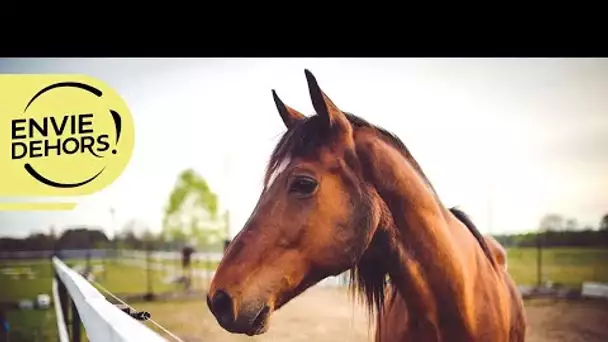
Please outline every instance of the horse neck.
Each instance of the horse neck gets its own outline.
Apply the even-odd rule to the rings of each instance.
[[[441,340],[449,334],[454,341],[471,339],[471,328],[467,308],[472,290],[465,273],[467,258],[462,251],[453,244],[454,232],[454,219],[441,204],[433,190],[400,152],[380,139],[368,135],[359,138],[358,153],[363,159],[362,165],[367,182],[371,183],[391,214],[393,224],[388,227],[379,227],[384,238],[375,246],[369,247],[379,250],[390,250],[390,258],[383,252],[378,262],[382,263],[393,284],[401,296],[406,299],[409,328],[415,336],[426,341]]]

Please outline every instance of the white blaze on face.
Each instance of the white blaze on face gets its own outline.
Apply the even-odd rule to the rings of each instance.
[[[278,166],[274,171],[269,178],[267,186],[267,189],[270,188],[279,175],[283,173],[292,160],[288,157],[280,162]]]

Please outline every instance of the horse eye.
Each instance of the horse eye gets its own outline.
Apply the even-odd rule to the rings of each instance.
[[[317,182],[315,179],[308,177],[298,177],[290,184],[289,192],[295,192],[306,195],[311,194],[317,187]]]

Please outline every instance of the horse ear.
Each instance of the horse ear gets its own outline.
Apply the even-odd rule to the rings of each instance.
[[[308,69],[305,69],[305,73],[313,106],[318,115],[326,118],[329,127],[336,125],[343,127],[349,127],[350,125],[345,115],[322,90],[321,90],[315,77]]]
[[[303,114],[292,108],[284,104],[277,94],[274,88],[272,91],[274,102],[285,125],[288,129],[292,127],[297,122],[304,119],[305,117]]]

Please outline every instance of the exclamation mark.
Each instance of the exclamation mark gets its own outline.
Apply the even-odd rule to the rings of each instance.
[[[121,125],[122,127],[121,117],[117,112],[111,109],[110,108],[110,112],[112,116],[114,123],[116,131],[116,145],[117,147],[120,138],[121,132]],[[117,149],[113,149],[112,151],[113,155],[117,153]]]

